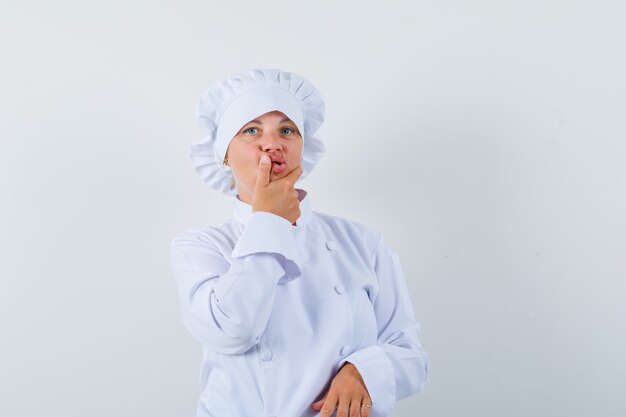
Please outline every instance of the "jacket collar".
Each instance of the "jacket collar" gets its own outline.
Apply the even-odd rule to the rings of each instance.
[[[298,193],[298,197],[300,201],[300,208],[301,214],[299,218],[297,219],[295,227],[301,227],[307,224],[310,219],[311,215],[310,197],[306,191],[301,189],[296,189]],[[252,214],[252,209],[251,205],[246,203],[239,199],[238,194],[235,198],[234,212],[233,216],[236,221],[246,226]]]

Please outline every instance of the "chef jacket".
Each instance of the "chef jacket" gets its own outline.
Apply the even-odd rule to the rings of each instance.
[[[362,377],[372,401],[371,417],[389,416],[395,401],[420,391],[426,381],[428,372],[428,358],[419,341],[420,327],[416,321],[398,258],[377,232],[358,223],[312,210],[308,193],[299,189],[301,216],[294,225],[284,218],[268,212],[252,212],[251,206],[235,197],[234,217],[222,224],[197,230],[189,229],[177,235],[171,243],[171,259],[181,303],[182,321],[191,334],[202,343],[203,357],[200,373],[200,394],[196,417],[308,417],[320,415],[310,406],[325,394],[338,370],[347,360],[355,365]]]

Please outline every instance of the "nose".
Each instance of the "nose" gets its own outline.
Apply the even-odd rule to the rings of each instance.
[[[268,132],[263,134],[261,142],[262,151],[269,152],[283,149],[277,134],[270,132]]]

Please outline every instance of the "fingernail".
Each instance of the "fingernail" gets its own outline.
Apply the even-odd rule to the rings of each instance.
[[[261,157],[261,163],[265,164],[269,164],[270,162],[270,158],[267,154],[263,154]]]

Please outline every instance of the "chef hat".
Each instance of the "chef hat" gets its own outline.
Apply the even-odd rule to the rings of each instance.
[[[324,119],[325,104],[319,92],[309,81],[298,75],[276,69],[250,69],[228,77],[216,83],[200,96],[197,107],[197,115],[200,126],[205,135],[203,139],[191,145],[190,155],[194,169],[206,183],[215,189],[230,195],[236,195],[237,191],[232,176],[231,168],[223,163],[230,141],[246,123],[268,112],[276,110],[281,111],[295,123],[303,138],[302,165],[303,172],[300,179],[309,174],[325,152],[324,144],[316,134]]]

